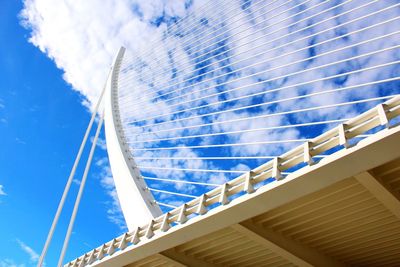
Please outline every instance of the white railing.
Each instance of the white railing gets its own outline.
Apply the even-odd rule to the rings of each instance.
[[[195,216],[200,216],[208,212],[208,207],[214,204],[226,205],[229,204],[230,199],[243,192],[250,194],[256,190],[255,188],[264,181],[271,178],[278,180],[285,179],[284,171],[297,167],[301,168],[318,163],[317,156],[323,155],[328,151],[335,148],[344,149],[357,144],[354,139],[363,135],[371,131],[376,131],[376,134],[390,127],[400,127],[396,124],[399,120],[400,110],[400,96],[398,95],[387,101],[377,106],[314,138],[278,157],[276,157],[264,164],[208,192],[193,200],[186,203],[181,206],[170,211],[131,232],[128,232],[112,240],[72,261],[65,265],[66,267],[85,266],[101,260],[105,257],[110,257],[117,251],[122,251],[128,247],[136,245],[145,239],[156,238],[158,233],[167,231],[172,227],[176,227],[189,221]]]

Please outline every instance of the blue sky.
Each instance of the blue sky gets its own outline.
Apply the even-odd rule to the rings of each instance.
[[[0,158],[0,183],[5,194],[0,196],[0,266],[34,266],[35,253],[40,253],[64,186],[90,116],[86,108],[81,105],[82,97],[63,80],[62,73],[48,57],[27,41],[29,34],[19,23],[17,16],[23,5],[18,1],[0,1],[0,8]],[[80,254],[121,233],[121,229],[108,221],[106,213],[111,200],[100,185],[99,180],[101,170],[94,165],[90,174],[87,189],[84,195],[81,208],[82,213],[78,216],[67,259]],[[67,226],[67,217],[63,216],[46,260],[48,266],[55,266],[63,234]],[[104,151],[98,148],[96,158],[100,159],[105,156]],[[69,198],[65,215],[71,211],[72,198]],[[77,185],[73,184],[72,195],[77,193]],[[28,246],[34,251],[30,255]]]
[[[119,86],[121,91],[120,108],[129,145],[145,176],[164,178],[174,177],[218,183],[238,175],[218,174],[190,173],[168,169],[172,167],[244,171],[262,164],[266,160],[235,160],[223,161],[201,160],[200,157],[255,156],[275,156],[297,145],[307,138],[311,138],[336,125],[336,123],[304,128],[287,128],[283,130],[243,132],[261,127],[350,118],[374,106],[377,102],[326,109],[280,116],[262,117],[274,113],[357,100],[398,93],[398,80],[371,86],[361,86],[340,92],[321,94],[316,96],[248,108],[253,105],[334,89],[344,88],[398,76],[398,64],[365,71],[361,70],[400,59],[397,48],[399,33],[369,42],[372,38],[399,30],[398,20],[384,21],[398,18],[398,7],[387,8],[397,2],[392,0],[370,1],[306,1],[293,1],[282,7],[283,1],[251,1],[231,1],[231,5],[221,9],[209,11],[200,10],[154,42],[149,42],[147,49],[140,53],[128,50],[124,58]],[[207,145],[269,141],[301,140],[276,144],[237,146],[210,149]],[[205,188],[179,185],[174,189],[199,196]],[[186,157],[199,158],[191,161],[167,159],[176,157]],[[209,133],[222,133],[217,136],[203,136]],[[150,182],[151,187],[166,186]],[[239,130],[239,134],[223,134]],[[350,61],[344,60],[352,57],[359,57]],[[186,24],[193,25],[188,31]],[[186,139],[177,137],[196,136]],[[381,48],[391,48],[381,52]],[[263,118],[254,119],[255,115]],[[165,169],[151,168],[157,166]],[[195,22],[190,24],[193,17]]]
[[[272,113],[400,93],[398,80],[376,86],[360,86],[355,90],[260,106],[250,109],[243,107],[327,90],[355,86],[373,81],[399,77],[399,64],[363,71],[358,70],[399,60],[399,5],[364,19],[357,19],[395,4],[396,0],[365,1],[297,0],[288,5],[278,6],[281,1],[273,1],[270,7],[264,0],[218,0],[227,8],[206,10],[199,8],[204,1],[178,0],[174,1],[100,0],[73,1],[27,0],[21,1],[0,1],[0,215],[0,267],[33,266],[42,247],[64,186],[90,116],[88,110],[97,99],[112,60],[121,45],[127,48],[120,80],[121,105],[125,133],[139,165],[166,168],[222,169],[243,171],[261,164],[266,160],[228,161],[207,161],[199,158],[210,156],[274,156],[294,146],[292,142],[280,145],[234,146],[221,149],[175,149],[160,151],[151,149],[161,147],[190,146],[257,141],[310,138],[330,127],[324,125],[305,129],[243,132],[265,127],[351,117],[373,106],[378,102],[314,112],[248,120],[243,119]],[[71,260],[122,233],[125,229],[119,209],[104,148],[104,136],[101,136],[66,258]],[[220,183],[238,174],[208,175],[161,169],[147,169],[144,175],[162,178],[182,178],[211,183]],[[78,186],[75,182],[46,261],[48,267],[55,265],[67,225],[67,221]],[[209,188],[151,183],[154,187],[198,195]],[[202,135],[210,132],[222,134],[218,136],[196,139],[179,139],[142,143],[152,139],[165,139],[189,135]],[[164,194],[156,194],[157,199],[176,205],[182,202],[182,198],[174,198]],[[368,53],[372,54],[347,62],[321,67],[325,64]],[[189,11],[196,11],[177,27],[172,24]],[[206,108],[180,114],[175,112],[207,104]],[[191,161],[169,159],[172,157],[193,157]],[[363,29],[390,19],[388,23],[369,29]],[[366,42],[383,34],[389,34],[387,38]],[[264,92],[284,87],[271,95]],[[340,53],[329,53],[335,49],[342,49]],[[316,79],[312,85],[302,83]],[[237,130],[241,134],[224,134]],[[213,122],[204,128],[196,126]],[[183,127],[177,131],[167,131],[177,127]],[[327,77],[341,75],[331,80]],[[153,157],[167,157],[159,160]]]

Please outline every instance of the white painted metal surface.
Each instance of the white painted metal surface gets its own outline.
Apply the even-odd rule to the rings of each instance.
[[[40,267],[43,265],[47,252],[53,237],[53,235],[57,225],[67,197],[79,163],[81,159],[82,154],[85,147],[90,134],[90,132],[95,121],[96,116],[103,100],[106,89],[106,83],[104,85],[97,103],[92,113],[91,118],[80,146],[73,165],[61,198],[55,215],[41,254],[39,258],[37,266]],[[109,73],[107,76],[107,80],[110,79],[112,69],[111,67]]]
[[[57,266],[60,267],[62,266],[64,259],[69,243],[78,210],[85,186],[87,178],[92,162],[94,153],[96,148],[99,135],[103,125],[104,119],[104,111],[103,111],[98,124],[97,128],[86,164],[85,169],[81,181],[71,217],[69,223],[62,249]]]
[[[122,47],[119,51],[115,61],[112,73],[107,85],[107,89],[105,97],[105,128],[107,143],[107,149],[115,185],[122,210],[129,230],[132,231],[139,226],[145,224],[150,220],[162,214],[160,209],[154,200],[143,179],[140,178],[140,173],[132,157],[128,152],[125,142],[121,125],[119,114],[118,102],[116,101],[119,69],[126,48]]]

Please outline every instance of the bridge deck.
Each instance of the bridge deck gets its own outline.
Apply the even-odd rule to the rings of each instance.
[[[356,176],[348,177],[327,187],[270,210],[262,214],[216,231],[140,260],[126,266],[296,266],[339,266],[343,265],[362,266],[400,266],[400,200],[394,196],[400,192],[400,158],[392,161]]]
[[[254,193],[232,201],[228,206],[222,206],[181,226],[173,227],[171,231],[144,242],[138,246],[95,264],[95,266],[256,266],[341,266],[345,265],[368,266],[400,266],[400,260],[400,172],[400,130],[398,127],[367,140],[352,149],[343,151],[315,167],[311,167],[292,178],[288,178]]]
[[[111,241],[70,263],[66,266],[137,266],[349,266],[400,266],[400,126],[396,125],[378,132],[350,147],[338,151],[314,164],[301,168],[282,179],[262,186],[253,192],[243,195],[215,208],[200,216],[188,217],[188,221],[181,223],[167,221],[169,228],[162,230],[164,224],[155,221],[142,228],[135,234],[130,233]],[[176,218],[168,213],[165,218]],[[397,108],[392,110],[392,114],[399,112]]]

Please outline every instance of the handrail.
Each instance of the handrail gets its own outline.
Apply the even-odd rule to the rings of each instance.
[[[400,116],[400,95],[397,95],[389,100],[320,135],[256,168],[222,185],[183,205],[152,220],[147,224],[132,231],[124,234],[81,256],[65,265],[67,267],[86,266],[102,259],[107,256],[111,256],[117,251],[122,251],[127,247],[132,246],[137,244],[146,238],[156,237],[158,233],[167,231],[177,223],[182,224],[193,218],[189,215],[195,215],[199,216],[204,214],[208,211],[207,207],[216,203],[223,205],[229,204],[229,198],[239,193],[243,192],[249,194],[255,191],[255,186],[268,179],[272,178],[276,180],[280,180],[285,178],[283,171],[287,170],[305,163],[307,166],[319,163],[312,159],[334,148],[339,147],[346,149],[351,146],[350,140],[359,136],[379,126],[384,127],[378,130],[378,132],[391,126],[391,121]]]

